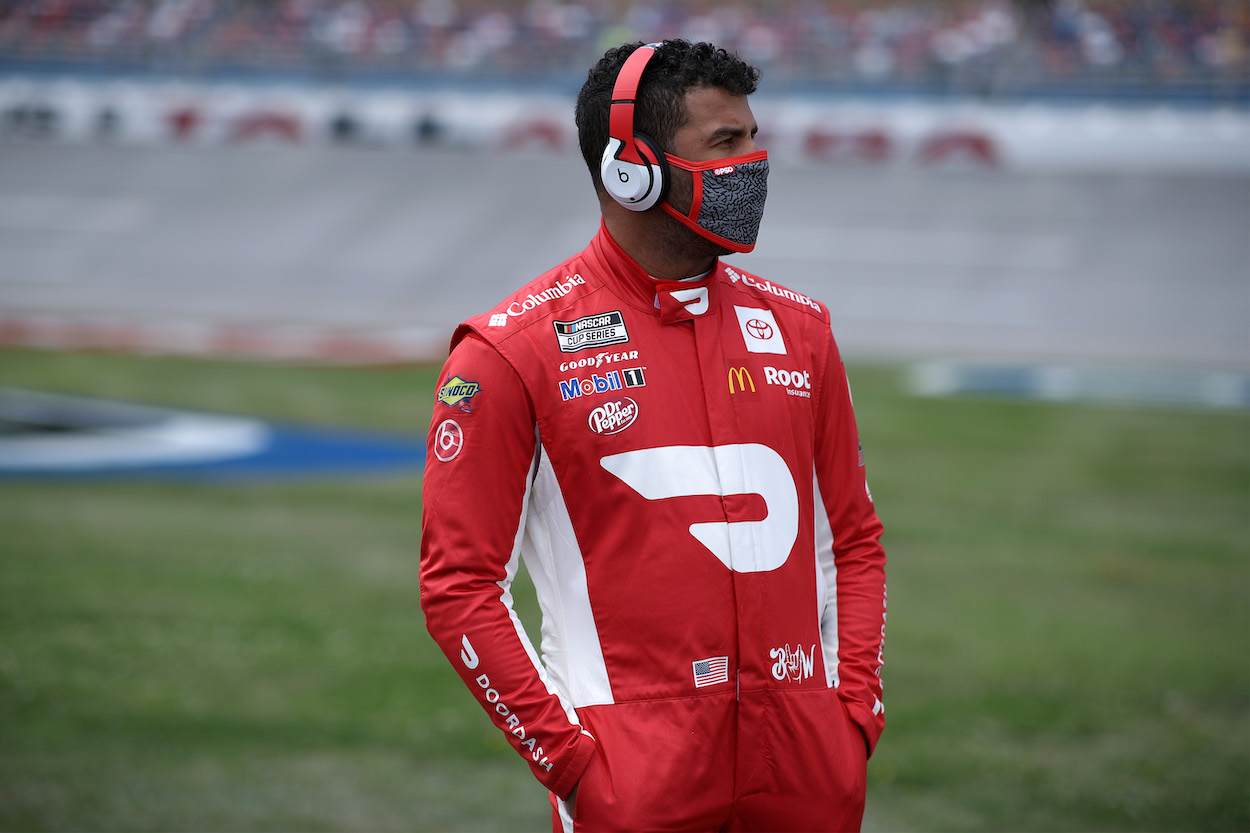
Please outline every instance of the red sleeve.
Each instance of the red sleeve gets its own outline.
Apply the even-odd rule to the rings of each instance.
[[[816,441],[816,466],[817,480],[832,532],[833,580],[826,593],[836,600],[836,616],[839,696],[865,735],[870,755],[885,725],[881,677],[886,617],[885,552],[879,540],[882,530],[867,484],[861,448],[845,368],[831,336],[825,365]]]
[[[429,631],[477,700],[546,787],[562,798],[572,790],[593,753],[593,740],[576,723],[576,717],[547,686],[533,646],[512,610],[510,586],[517,568],[536,444],[534,411],[527,393],[515,370],[482,338],[470,334],[456,345],[440,376],[434,413],[427,441],[420,568],[421,603]]]

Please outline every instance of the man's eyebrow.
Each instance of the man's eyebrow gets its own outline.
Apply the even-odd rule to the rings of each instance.
[[[709,143],[716,143],[727,138],[737,138],[746,136],[747,132],[745,128],[739,127],[723,126],[714,131],[708,138]],[[758,125],[753,125],[749,133],[752,138],[758,133]]]

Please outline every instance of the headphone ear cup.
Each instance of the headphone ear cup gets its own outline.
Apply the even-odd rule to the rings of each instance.
[[[641,164],[621,160],[616,157],[625,143],[615,137],[609,141],[601,161],[601,179],[605,189],[614,200],[628,209],[639,212],[647,210],[658,204],[666,194],[668,185],[668,163],[653,141],[643,134],[635,133],[635,146],[645,163]]]

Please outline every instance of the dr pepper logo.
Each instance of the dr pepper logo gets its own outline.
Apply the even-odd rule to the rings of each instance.
[[[588,416],[588,426],[592,432],[602,435],[611,435],[623,431],[632,425],[637,417],[639,409],[637,404],[632,398],[622,397],[605,403],[593,409]]]

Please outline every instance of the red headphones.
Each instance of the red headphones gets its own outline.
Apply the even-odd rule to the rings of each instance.
[[[601,178],[606,191],[616,202],[633,211],[645,211],[657,205],[666,194],[669,182],[668,166],[663,152],[650,137],[634,130],[634,114],[637,91],[644,69],[662,43],[652,43],[637,48],[627,59],[618,74],[612,95],[609,122],[609,140],[601,160]]]

